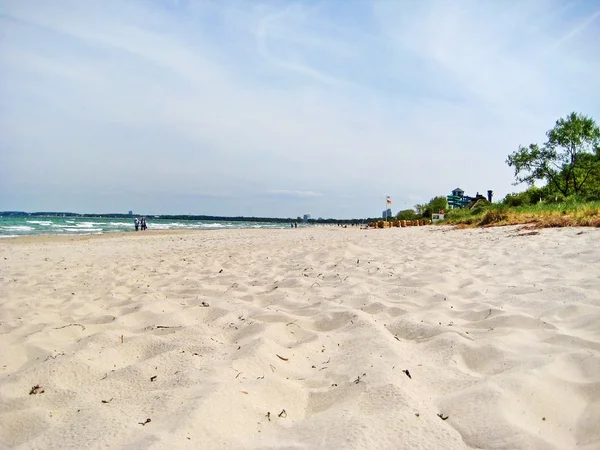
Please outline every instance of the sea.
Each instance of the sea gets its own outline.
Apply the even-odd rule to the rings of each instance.
[[[133,219],[90,217],[80,217],[72,216],[68,217],[18,216],[0,216],[0,238],[7,238],[30,235],[40,235],[44,234],[67,235],[104,234],[118,232],[135,232]],[[157,218],[159,219],[147,219],[147,230],[206,230],[229,229],[273,229],[290,228],[290,223],[232,221],[174,220]]]

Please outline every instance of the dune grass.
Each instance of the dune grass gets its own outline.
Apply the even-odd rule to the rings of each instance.
[[[493,226],[498,226],[522,224],[533,224],[539,228],[575,226],[587,226],[600,227],[600,201],[584,202],[571,200],[560,203],[545,203],[516,207],[511,207],[501,204],[492,204],[475,210],[457,209],[449,211],[443,224],[458,225],[462,227]]]

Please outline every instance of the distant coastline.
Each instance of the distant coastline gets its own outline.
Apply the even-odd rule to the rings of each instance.
[[[262,223],[285,223],[304,222],[301,217],[291,218],[257,217],[235,216],[231,217],[225,216],[195,215],[160,215],[136,213],[132,215],[124,213],[84,213],[62,212],[36,212],[14,211],[0,211],[0,217],[34,217],[97,218],[120,219],[129,219],[133,220],[136,217],[145,217],[149,220],[182,220],[205,221],[247,222]],[[354,224],[356,225],[375,220],[371,218],[355,219],[348,219],[320,218],[316,219],[310,218],[304,223],[315,224]]]

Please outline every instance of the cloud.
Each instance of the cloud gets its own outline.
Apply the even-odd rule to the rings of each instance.
[[[0,94],[4,100],[0,112],[0,209],[67,209],[83,211],[148,208],[156,213],[185,212],[217,214],[356,216],[378,215],[382,196],[391,195],[396,206],[421,202],[461,185],[468,193],[493,189],[497,198],[512,190],[512,173],[503,161],[518,145],[541,140],[557,118],[575,109],[600,119],[600,69],[598,12],[587,2],[529,1],[515,3],[463,1],[351,2],[340,12],[339,2],[157,2],[107,0],[102,2],[12,0],[0,5]]]

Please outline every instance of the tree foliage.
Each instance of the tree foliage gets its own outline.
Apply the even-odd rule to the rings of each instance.
[[[397,221],[398,220],[414,220],[418,218],[419,217],[413,209],[406,209],[408,210],[403,210],[398,212],[396,216]]]
[[[527,205],[533,205],[538,203],[543,200],[548,200],[551,196],[551,190],[546,187],[540,188],[535,186],[531,186],[526,190],[524,192],[518,193],[507,194],[502,203],[507,206],[514,207],[522,206]]]
[[[445,196],[438,196],[431,199],[428,204],[423,204],[415,205],[416,210],[419,215],[425,218],[431,218],[432,213],[437,213],[442,210],[446,210],[448,206],[447,199]]]
[[[593,119],[584,115],[573,112],[565,118],[559,119],[553,128],[546,133],[548,139],[546,143],[541,146],[532,143],[528,147],[520,146],[518,150],[509,155],[506,161],[509,166],[514,168],[515,174],[515,184],[526,183],[532,186],[538,180],[545,180],[549,188],[561,194],[565,197],[598,191],[597,183],[600,178],[600,129]]]

